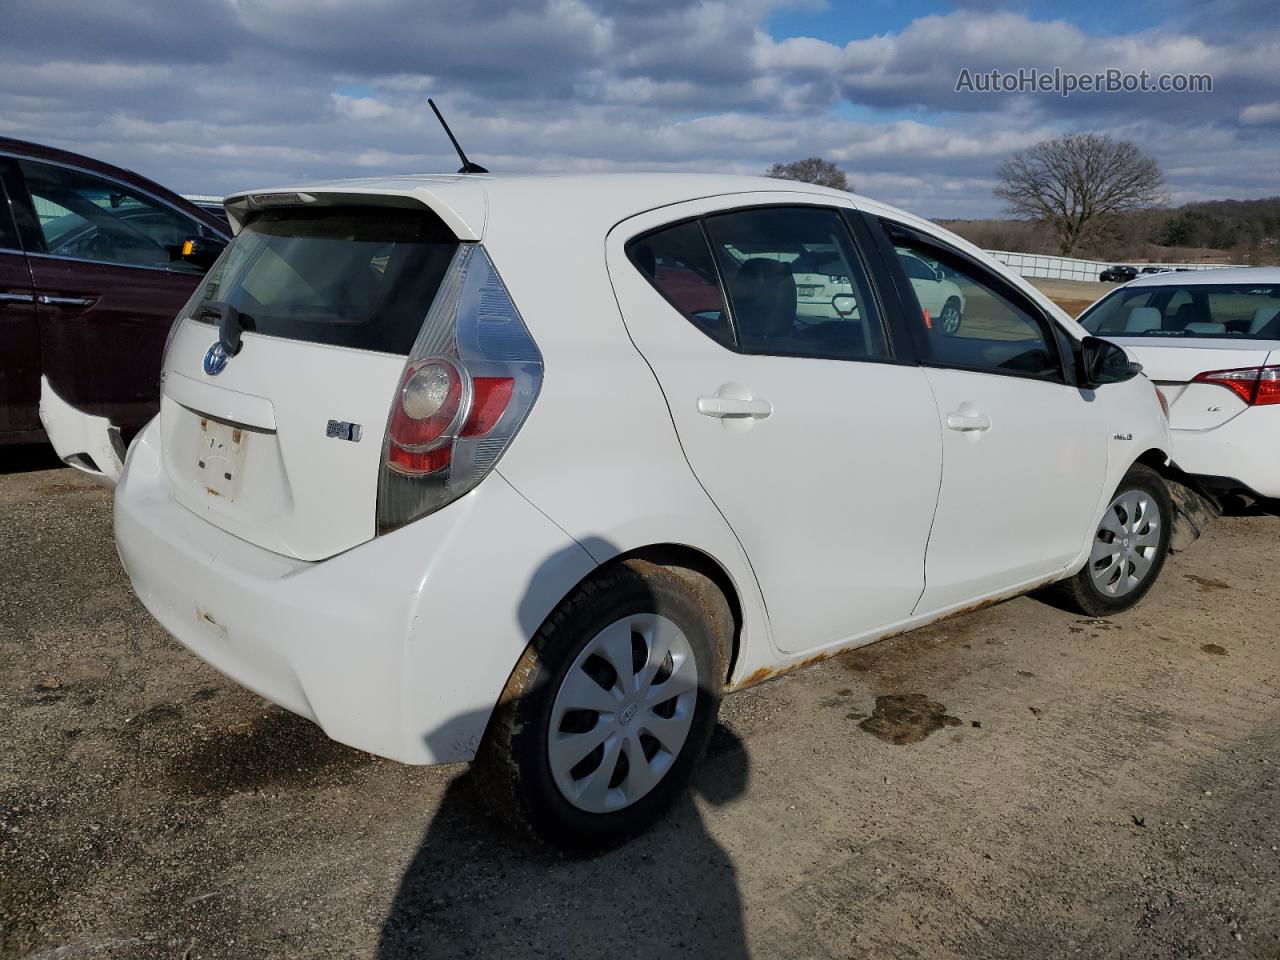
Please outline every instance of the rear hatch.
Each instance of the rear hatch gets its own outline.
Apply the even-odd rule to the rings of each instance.
[[[176,500],[218,527],[269,550],[306,560],[321,560],[375,536],[379,477],[387,419],[408,355],[460,241],[428,208],[360,205],[360,200],[334,200],[248,211],[242,230],[210,271],[180,315],[166,356],[160,425],[164,463]],[[242,330],[240,351],[227,359],[218,355],[220,323]]]
[[[1173,429],[1202,430],[1220,426],[1248,408],[1244,400],[1234,392],[1214,383],[1193,382],[1198,375],[1206,372],[1260,367],[1280,361],[1280,346],[1275,341],[1183,337],[1167,340],[1150,337],[1120,337],[1104,334],[1107,339],[1123,346],[1143,367],[1144,371],[1164,396],[1170,408],[1170,425]]]

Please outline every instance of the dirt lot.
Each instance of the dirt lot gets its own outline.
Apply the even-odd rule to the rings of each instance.
[[[465,768],[410,769],[330,743],[316,728],[235,687],[169,640],[129,594],[111,545],[109,493],[68,470],[32,470],[9,455],[0,490],[0,956],[33,958],[514,957],[1278,957],[1280,950],[1280,582],[1273,571],[1280,517],[1264,514],[1223,518],[1188,552],[1172,559],[1154,593],[1132,614],[1092,622],[1027,597],[876,646],[731,698],[696,792],[659,828],[623,849],[590,861],[561,861],[514,839],[482,814]]]
[[[1039,289],[1052,298],[1072,316],[1076,317],[1101,296],[1117,288],[1118,284],[1093,281],[1081,281],[1032,278],[1031,282]]]

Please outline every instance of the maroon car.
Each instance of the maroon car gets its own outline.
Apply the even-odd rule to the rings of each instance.
[[[160,358],[171,322],[230,235],[225,223],[176,194],[135,173],[54,148],[0,137],[0,345],[0,444],[51,440],[58,455],[71,465],[113,479],[118,476],[127,440],[158,411]]]

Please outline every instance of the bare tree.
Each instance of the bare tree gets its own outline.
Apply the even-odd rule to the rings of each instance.
[[[1156,161],[1142,152],[1134,143],[1094,134],[1072,134],[1045,141],[1011,156],[996,169],[1001,184],[993,192],[1006,201],[1013,214],[1050,224],[1056,232],[1061,255],[1072,256],[1112,214],[1149,207],[1166,201],[1163,178]]]
[[[845,172],[836,164],[817,157],[785,163],[774,163],[765,176],[776,178],[800,181],[846,191],[852,189]]]

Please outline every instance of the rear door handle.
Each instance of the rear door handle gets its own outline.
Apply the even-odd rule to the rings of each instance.
[[[952,430],[962,432],[982,432],[990,429],[991,421],[985,414],[969,415],[953,413],[947,416],[946,421],[947,427]]]
[[[714,395],[699,396],[697,403],[699,413],[714,418],[743,418],[764,419],[772,414],[772,406],[766,399],[739,399]]]
[[[35,299],[33,294],[27,293],[22,293],[0,292],[0,304],[9,303],[33,303]]]
[[[45,305],[68,306],[75,306],[86,307],[91,305],[96,302],[95,298],[89,297],[59,296],[57,295],[39,294],[36,299],[38,303]]]

